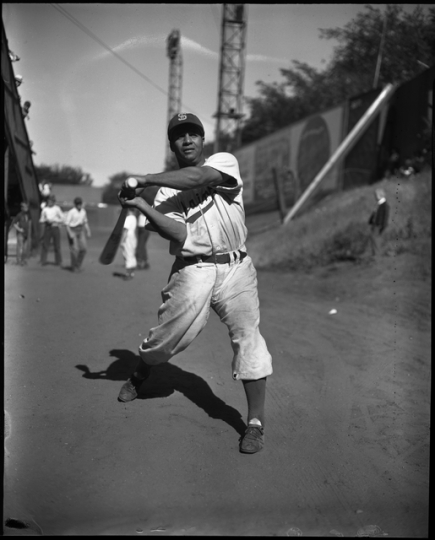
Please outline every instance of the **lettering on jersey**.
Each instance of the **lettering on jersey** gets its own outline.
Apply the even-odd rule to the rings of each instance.
[[[190,199],[187,206],[183,203],[182,203],[183,210],[186,216],[186,222],[190,223],[194,223],[201,215],[201,211],[202,209],[202,213],[206,213],[209,209],[213,207],[214,203],[213,194],[213,189],[209,187],[205,189],[202,193],[195,193],[195,196]],[[210,196],[211,198],[210,202],[206,206],[202,208],[197,212],[193,213],[188,217],[189,211],[201,206],[203,203],[209,199]]]

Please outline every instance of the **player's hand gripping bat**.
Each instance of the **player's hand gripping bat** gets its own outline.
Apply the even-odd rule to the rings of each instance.
[[[104,265],[112,263],[115,257],[122,238],[124,223],[128,212],[128,208],[123,208],[112,232],[99,258],[99,262]],[[135,198],[135,189],[138,184],[137,180],[134,178],[127,179],[127,184],[130,188],[129,192],[125,191],[126,198]]]

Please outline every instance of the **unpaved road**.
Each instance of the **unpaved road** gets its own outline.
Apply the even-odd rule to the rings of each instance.
[[[112,276],[112,272],[123,268],[120,254],[112,266],[103,267],[96,261],[108,231],[93,236],[83,273],[76,275],[53,266],[40,267],[34,257],[26,268],[16,267],[10,259],[5,266],[5,390],[6,430],[4,490],[4,521],[9,520],[3,535],[163,535],[356,536],[365,533],[417,538],[428,537],[430,357],[430,282],[415,271],[416,261],[404,256],[380,261],[377,267],[337,267],[308,274],[259,272],[262,330],[274,359],[274,375],[268,380],[266,443],[264,451],[253,456],[238,453],[238,440],[246,418],[246,405],[241,383],[231,380],[231,350],[226,329],[213,312],[206,328],[188,350],[154,371],[143,398],[124,405],[117,401],[118,391],[137,361],[137,346],[155,323],[161,295],[171,264],[166,242],[152,234],[149,245],[151,270],[139,272],[131,283]],[[63,240],[64,262],[68,262],[67,243]]]

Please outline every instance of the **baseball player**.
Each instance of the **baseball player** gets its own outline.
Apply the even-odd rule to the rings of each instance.
[[[206,160],[203,153],[204,141],[204,128],[199,118],[192,114],[181,113],[174,116],[168,124],[168,138],[180,170],[134,177],[138,180],[138,188],[160,186],[152,208],[140,195],[128,201],[121,190],[118,196],[122,207],[135,207],[147,217],[147,230],[156,232],[170,242],[169,252],[176,257],[167,284],[162,291],[163,302],[158,311],[158,325],[150,329],[148,336],[139,346],[140,360],[133,374],[121,389],[118,399],[124,403],[135,399],[144,380],[149,376],[152,366],[165,362],[188,346],[203,329],[207,321],[211,307],[228,327],[233,352],[232,378],[242,382],[246,394],[248,407],[247,428],[240,440],[240,452],[253,454],[263,449],[264,441],[266,379],[272,372],[272,359],[259,329],[259,306],[256,271],[245,247],[247,233],[242,195],[243,185],[237,160],[231,153],[216,153]],[[128,188],[126,180],[122,188]]]

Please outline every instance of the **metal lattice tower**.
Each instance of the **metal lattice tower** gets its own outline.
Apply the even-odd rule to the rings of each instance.
[[[173,116],[181,111],[182,81],[182,57],[180,43],[180,31],[174,28],[167,39],[167,55],[170,60],[169,79],[168,110],[167,125]],[[166,147],[166,162],[170,161],[172,156],[168,141]]]
[[[217,111],[214,116],[217,120],[216,127],[214,152],[229,151],[240,146],[240,133],[243,103],[243,92],[245,65],[245,51],[247,6],[243,4],[224,4],[221,31],[221,45],[219,79],[218,106]]]

